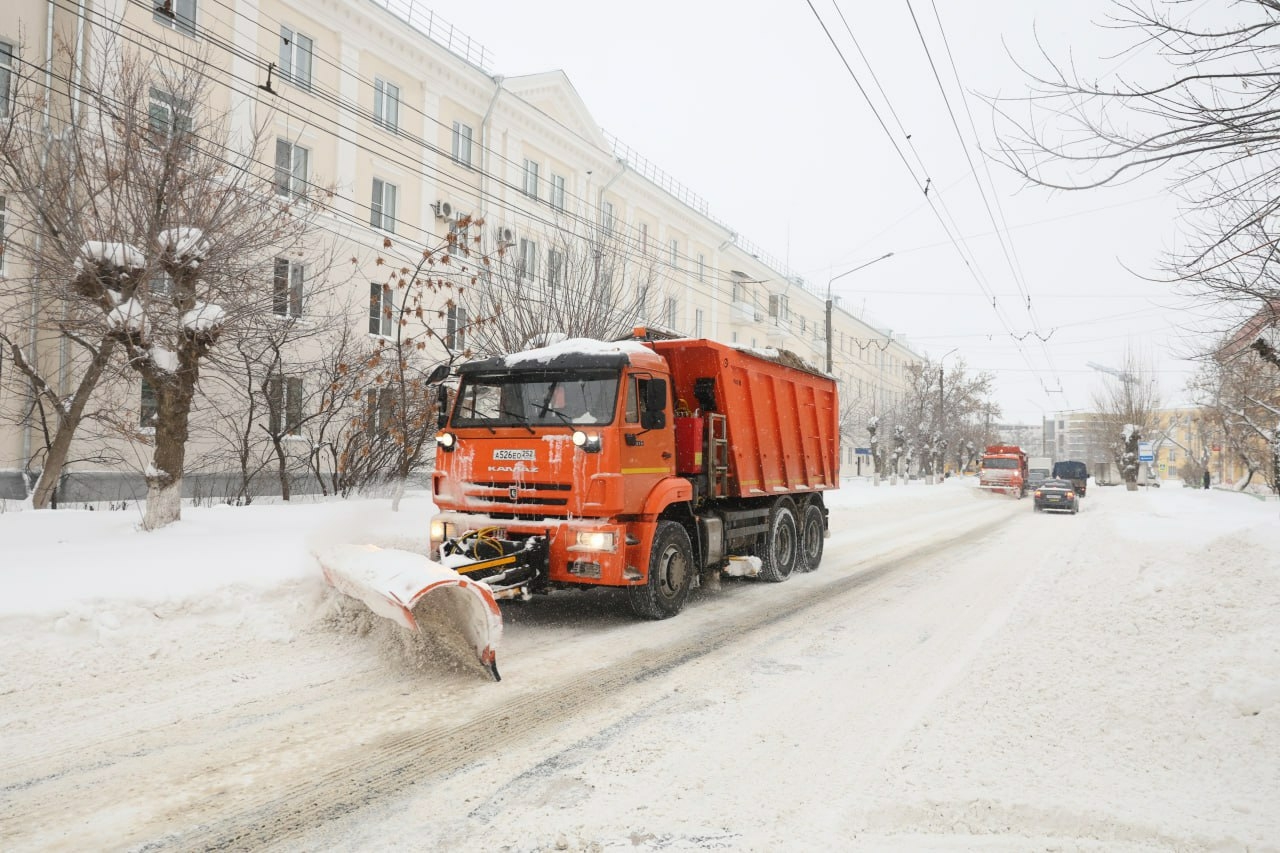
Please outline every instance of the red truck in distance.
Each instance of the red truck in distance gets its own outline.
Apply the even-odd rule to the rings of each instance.
[[[986,448],[980,461],[979,487],[1000,493],[1015,495],[1020,499],[1025,495],[1028,476],[1028,456],[1020,447],[1008,445],[991,445]]]

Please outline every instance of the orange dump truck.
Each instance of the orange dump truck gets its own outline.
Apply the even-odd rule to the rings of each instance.
[[[516,554],[514,562],[499,567],[457,566],[458,572],[483,581],[496,592],[541,592],[555,586],[628,587],[632,606],[642,617],[663,618],[679,612],[697,575],[726,567],[731,556],[758,556],[765,580],[784,581],[793,571],[817,568],[827,521],[822,492],[838,487],[838,404],[832,379],[705,339],[605,342],[574,340],[543,349],[463,364],[453,413],[441,431],[432,488],[440,513],[431,524],[432,542],[443,562],[458,554],[484,561]]]
[[[829,522],[823,492],[839,487],[838,404],[835,381],[798,364],[702,339],[652,340],[639,328],[634,339],[614,343],[581,339],[457,366],[457,389],[441,417],[432,487],[438,513],[430,523],[430,564],[393,570],[383,556],[383,570],[362,575],[325,564],[330,583],[411,628],[426,614],[419,605],[428,590],[452,587],[456,598],[471,604],[472,639],[481,660],[493,668],[500,617],[494,599],[525,598],[559,588],[625,587],[632,610],[643,618],[663,619],[680,612],[693,585],[720,572],[778,582],[818,567]]]
[[[980,465],[979,487],[1008,494],[1012,494],[1020,498],[1024,497],[1028,475],[1028,456],[1020,447],[1007,445],[992,445],[985,449]]]

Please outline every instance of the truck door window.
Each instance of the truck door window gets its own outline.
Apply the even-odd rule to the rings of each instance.
[[[625,423],[639,423],[640,417],[640,406],[639,402],[641,396],[637,386],[640,381],[639,377],[631,376],[627,382],[627,388],[625,418]]]

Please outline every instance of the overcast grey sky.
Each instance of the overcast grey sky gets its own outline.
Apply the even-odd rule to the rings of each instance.
[[[1152,363],[1166,403],[1180,402],[1196,340],[1185,331],[1203,322],[1166,285],[1143,280],[1157,275],[1161,251],[1178,247],[1177,204],[1160,179],[1089,192],[1051,192],[1029,187],[981,153],[994,139],[991,108],[974,96],[961,97],[951,61],[965,90],[1016,97],[1027,93],[1028,81],[1013,59],[1043,69],[1035,38],[1058,60],[1071,60],[1092,75],[1161,73],[1154,44],[1132,56],[1118,54],[1135,36],[1098,27],[1111,6],[1104,0],[904,0],[886,3],[841,1],[808,0],[613,3],[584,0],[488,0],[437,7],[436,11],[490,49],[494,73],[510,76],[563,69],[600,125],[707,200],[713,213],[823,290],[832,277],[890,251],[895,255],[834,283],[843,306],[904,337],[918,351],[936,359],[954,348],[970,369],[992,371],[1006,419],[1033,422],[1046,412],[1088,408],[1103,377],[1085,363],[1119,366],[1130,348]],[[884,132],[853,77],[869,92],[890,133]],[[830,29],[853,70],[851,76],[818,20]],[[988,203],[980,195],[974,171],[987,189]],[[928,178],[932,208],[919,187]],[[954,222],[952,241],[941,222]],[[951,105],[943,99],[934,66]]]

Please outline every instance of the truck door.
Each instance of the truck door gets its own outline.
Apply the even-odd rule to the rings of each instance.
[[[621,471],[623,478],[624,513],[638,513],[645,498],[657,482],[675,472],[674,443],[667,380],[647,373],[627,374],[622,424]]]

